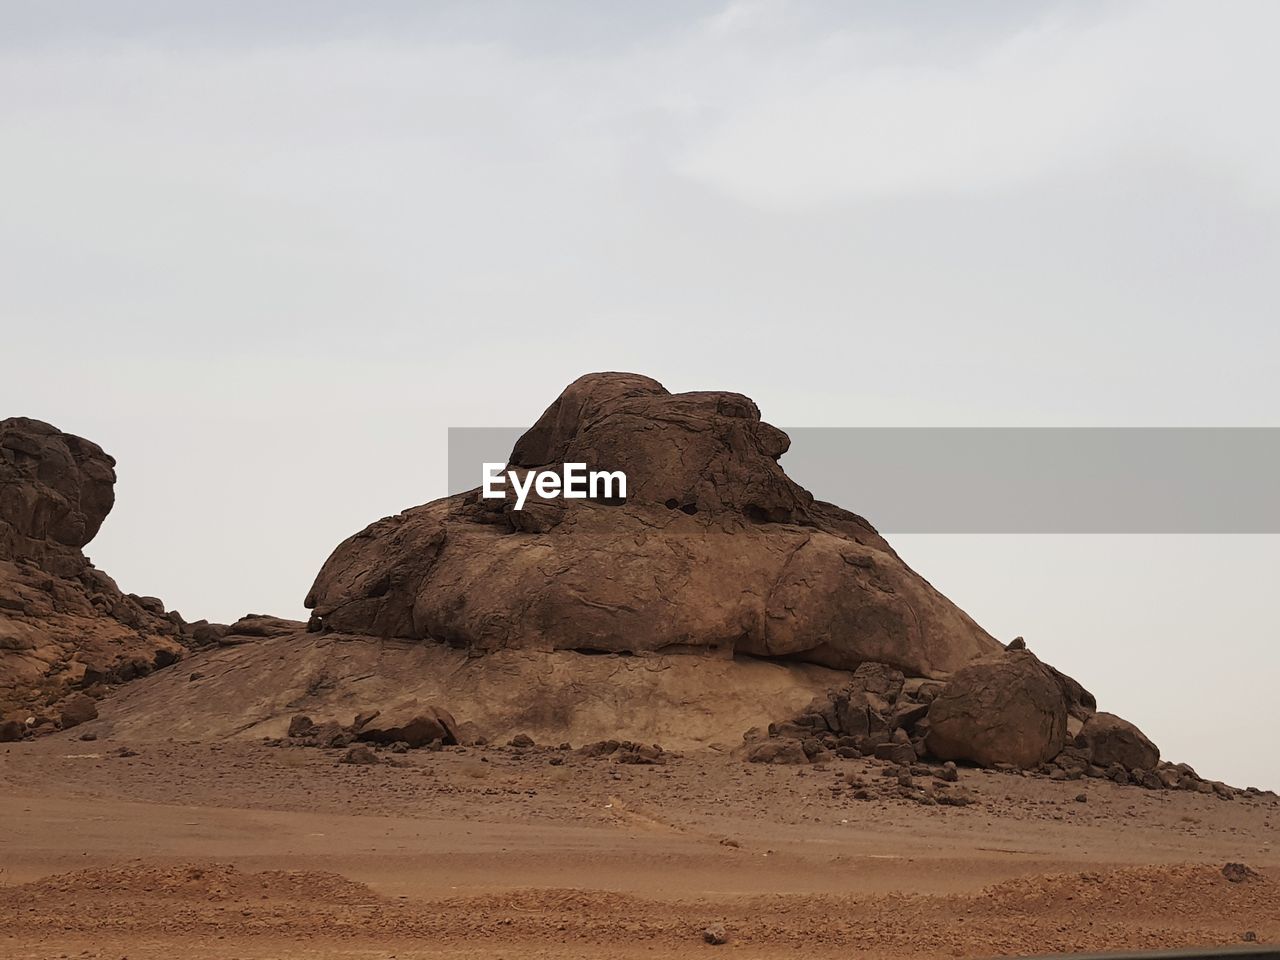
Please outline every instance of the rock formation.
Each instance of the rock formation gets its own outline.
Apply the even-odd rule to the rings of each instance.
[[[789,478],[778,462],[790,443],[744,395],[719,392],[670,393],[652,379],[629,374],[593,374],[572,383],[513,448],[507,468],[518,477],[575,463],[627,475],[625,498],[487,500],[478,488],[382,519],[341,543],[321,568],[305,604],[314,611],[309,624],[252,614],[234,624],[186,623],[153,598],[125,595],[81,553],[113,505],[114,461],[93,444],[31,419],[0,421],[0,708],[47,703],[46,729],[94,722],[116,730],[153,726],[186,734],[246,732],[345,750],[357,739],[398,749],[528,732],[559,741],[608,737],[691,746],[723,742],[750,722],[742,753],[756,763],[814,763],[837,757],[874,757],[908,771],[923,759],[1035,770],[1059,778],[1104,776],[1149,787],[1217,791],[1186,766],[1161,763],[1158,749],[1131,723],[1102,712],[1082,685],[1039,660],[1019,637],[1005,648],[907,566],[866,519],[816,499]],[[191,646],[216,648],[179,681],[120,697],[128,710],[95,720],[101,684],[135,677],[178,660]],[[0,709],[0,739],[30,734],[21,716]],[[283,714],[286,708],[357,716],[350,726]]]
[[[1019,637],[1005,648],[905,564],[866,519],[815,499],[788,477],[778,462],[790,443],[744,395],[719,392],[670,393],[649,377],[617,373],[588,375],[571,384],[514,446],[507,468],[518,476],[581,462],[589,469],[625,472],[626,500],[530,499],[518,510],[512,498],[486,500],[476,489],[382,519],[342,543],[324,564],[307,598],[312,630],[443,643],[472,653],[573,651],[656,656],[679,652],[759,658],[853,672],[790,720],[747,732],[747,757],[760,762],[816,762],[837,753],[909,764],[922,757],[1037,770],[1062,757],[1063,776],[1102,775],[1114,764],[1128,777],[1156,776],[1158,752],[1132,725],[1095,711],[1095,700],[1080,684],[1037,659]]]
[[[200,620],[190,624],[156,598],[123,593],[110,577],[93,567],[82,551],[99,530],[114,503],[115,461],[97,445],[32,418],[11,418],[0,421],[0,722],[0,742],[65,728],[91,719],[93,701],[110,685],[134,679],[181,660],[189,649],[232,645],[299,632],[303,625],[296,621],[250,614],[230,626]],[[82,689],[92,696],[68,694]]]
[[[477,489],[382,519],[340,544],[322,568],[306,600],[315,629],[436,641],[481,652],[511,648],[626,653],[692,652],[782,658],[850,670],[874,660],[922,677],[943,677],[1002,646],[903,562],[867,520],[814,498],[786,475],[778,461],[790,443],[784,433],[762,421],[755,403],[742,395],[720,392],[670,393],[654,380],[631,374],[593,374],[573,382],[514,446],[509,467],[519,473],[581,461],[594,470],[622,470],[628,479],[626,503],[532,499],[519,511],[511,501],[483,499]]]
[[[37,710],[74,688],[129,679],[181,659],[184,653],[182,620],[155,598],[124,594],[110,577],[93,567],[81,550],[95,535],[114,503],[114,460],[97,445],[34,419],[13,418],[0,421],[0,715],[21,714],[44,716],[47,727],[78,722],[89,716],[91,704],[78,697],[61,710]]]

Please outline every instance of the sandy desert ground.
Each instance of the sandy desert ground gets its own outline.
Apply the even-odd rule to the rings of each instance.
[[[876,785],[883,763],[842,759],[819,768],[752,765],[713,750],[685,753],[657,766],[626,765],[553,748],[472,747],[390,754],[374,767],[339,764],[340,752],[232,741],[217,743],[86,741],[70,733],[5,747],[0,760],[0,952],[4,958],[322,958],[779,956],[964,957],[1280,941],[1280,858],[1274,844],[1280,804],[1268,795],[1224,801],[1216,796],[1142,789],[1098,780],[1063,782],[962,768],[958,786],[975,798],[969,806],[921,806],[880,787],[858,800],[855,783]],[[1246,863],[1257,875],[1232,883],[1221,871],[1227,861]],[[702,932],[718,924],[728,937],[724,946],[707,945]]]

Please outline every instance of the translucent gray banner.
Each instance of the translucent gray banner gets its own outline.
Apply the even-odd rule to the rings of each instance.
[[[859,513],[886,533],[1280,533],[1280,428],[799,428],[785,428],[793,443],[780,462],[790,477],[820,498]],[[480,486],[483,462],[505,462],[523,428],[449,428],[448,486],[451,494]]]

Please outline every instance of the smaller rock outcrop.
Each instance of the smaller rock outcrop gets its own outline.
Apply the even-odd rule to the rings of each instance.
[[[1202,779],[1188,764],[1161,761],[1158,748],[1135,725],[1115,715],[1097,712],[1095,698],[1072,678],[1038,660],[1023,644],[1012,644],[997,655],[974,662],[946,681],[904,676],[898,669],[876,661],[862,664],[846,684],[829,690],[792,718],[745,732],[742,756],[750,762],[778,764],[820,763],[832,759],[873,758],[884,763],[884,776],[899,779],[890,793],[913,802],[964,806],[963,795],[937,793],[938,784],[922,792],[912,778],[927,775],[944,784],[958,780],[957,760],[990,769],[1042,776],[1055,781],[1102,779],[1147,789],[1194,791],[1226,800],[1260,793]],[[875,793],[861,778],[853,777],[854,799],[863,799]]]
[[[393,753],[423,747],[438,748],[461,743],[460,727],[449,712],[433,704],[408,699],[385,709],[373,709],[359,712],[351,724],[345,725],[333,719],[318,722],[305,714],[297,714],[290,719],[285,738],[268,740],[272,745],[314,747],[330,749],[353,747],[343,762],[356,763],[377,762],[366,759],[374,756],[368,744],[391,747]]]
[[[411,747],[422,747],[437,741],[445,745],[458,744],[458,725],[449,712],[431,704],[424,704],[412,699],[376,712],[373,717],[355,730],[355,736],[359,740],[382,744],[401,742]]]
[[[115,461],[97,445],[37,420],[19,417],[0,420],[0,716],[15,711],[31,714],[74,691],[133,679],[182,659],[192,639],[181,617],[153,597],[124,593],[110,577],[93,567],[81,550],[95,536],[114,503]],[[47,724],[33,724],[31,731],[56,729],[60,720],[56,713]]]
[[[297,739],[305,738],[313,735],[317,726],[310,716],[299,714],[291,718],[287,731],[287,737]]]
[[[93,703],[109,686],[139,678],[184,659],[189,650],[216,645],[226,646],[304,632],[304,623],[251,613],[230,626],[203,621],[188,623],[156,597],[124,593],[113,579],[94,567],[82,550],[98,532],[114,503],[115,461],[97,445],[36,419],[12,418],[0,421],[0,717],[22,725],[22,736],[47,733],[86,721]],[[38,713],[42,719],[29,725],[24,720]]]

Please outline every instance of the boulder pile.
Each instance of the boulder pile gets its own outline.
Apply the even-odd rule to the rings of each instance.
[[[361,764],[378,761],[367,745],[401,754],[414,749],[439,750],[448,746],[490,746],[485,738],[475,734],[465,725],[459,724],[449,712],[438,706],[410,699],[381,710],[371,709],[357,714],[351,723],[345,725],[335,720],[316,721],[304,713],[292,716],[285,738],[267,738],[268,745],[286,747],[313,747],[332,750],[344,749],[348,751],[340,762]],[[589,743],[577,749],[577,755],[587,758],[606,758],[619,764],[650,765],[664,763],[668,755],[661,745],[640,743],[626,740],[609,739]],[[538,745],[528,734],[516,734],[504,748],[519,755],[546,753],[552,766],[563,762],[559,755],[573,749],[568,742],[554,747]]]
[[[1132,723],[1096,709],[1094,698],[1075,681],[1042,663],[1022,645],[982,659],[958,671],[947,682],[908,676],[887,664],[868,662],[855,670],[849,683],[815,700],[795,717],[744,733],[746,760],[759,763],[808,764],[867,757],[882,761],[907,776],[930,776],[944,781],[955,780],[956,761],[981,767],[1041,775],[1055,780],[1102,779],[1154,789],[1184,789],[1231,799],[1245,791],[1199,777],[1189,764],[1162,762],[1158,748]],[[920,792],[905,791],[902,795],[920,799]]]
[[[386,710],[372,709],[358,713],[350,724],[344,725],[335,720],[315,722],[310,716],[299,714],[292,718],[285,738],[271,741],[274,745],[319,747],[329,749],[345,748],[358,741],[388,746],[400,745],[405,749],[459,744],[459,726],[449,712],[432,704],[424,704],[412,699],[390,706]]]

